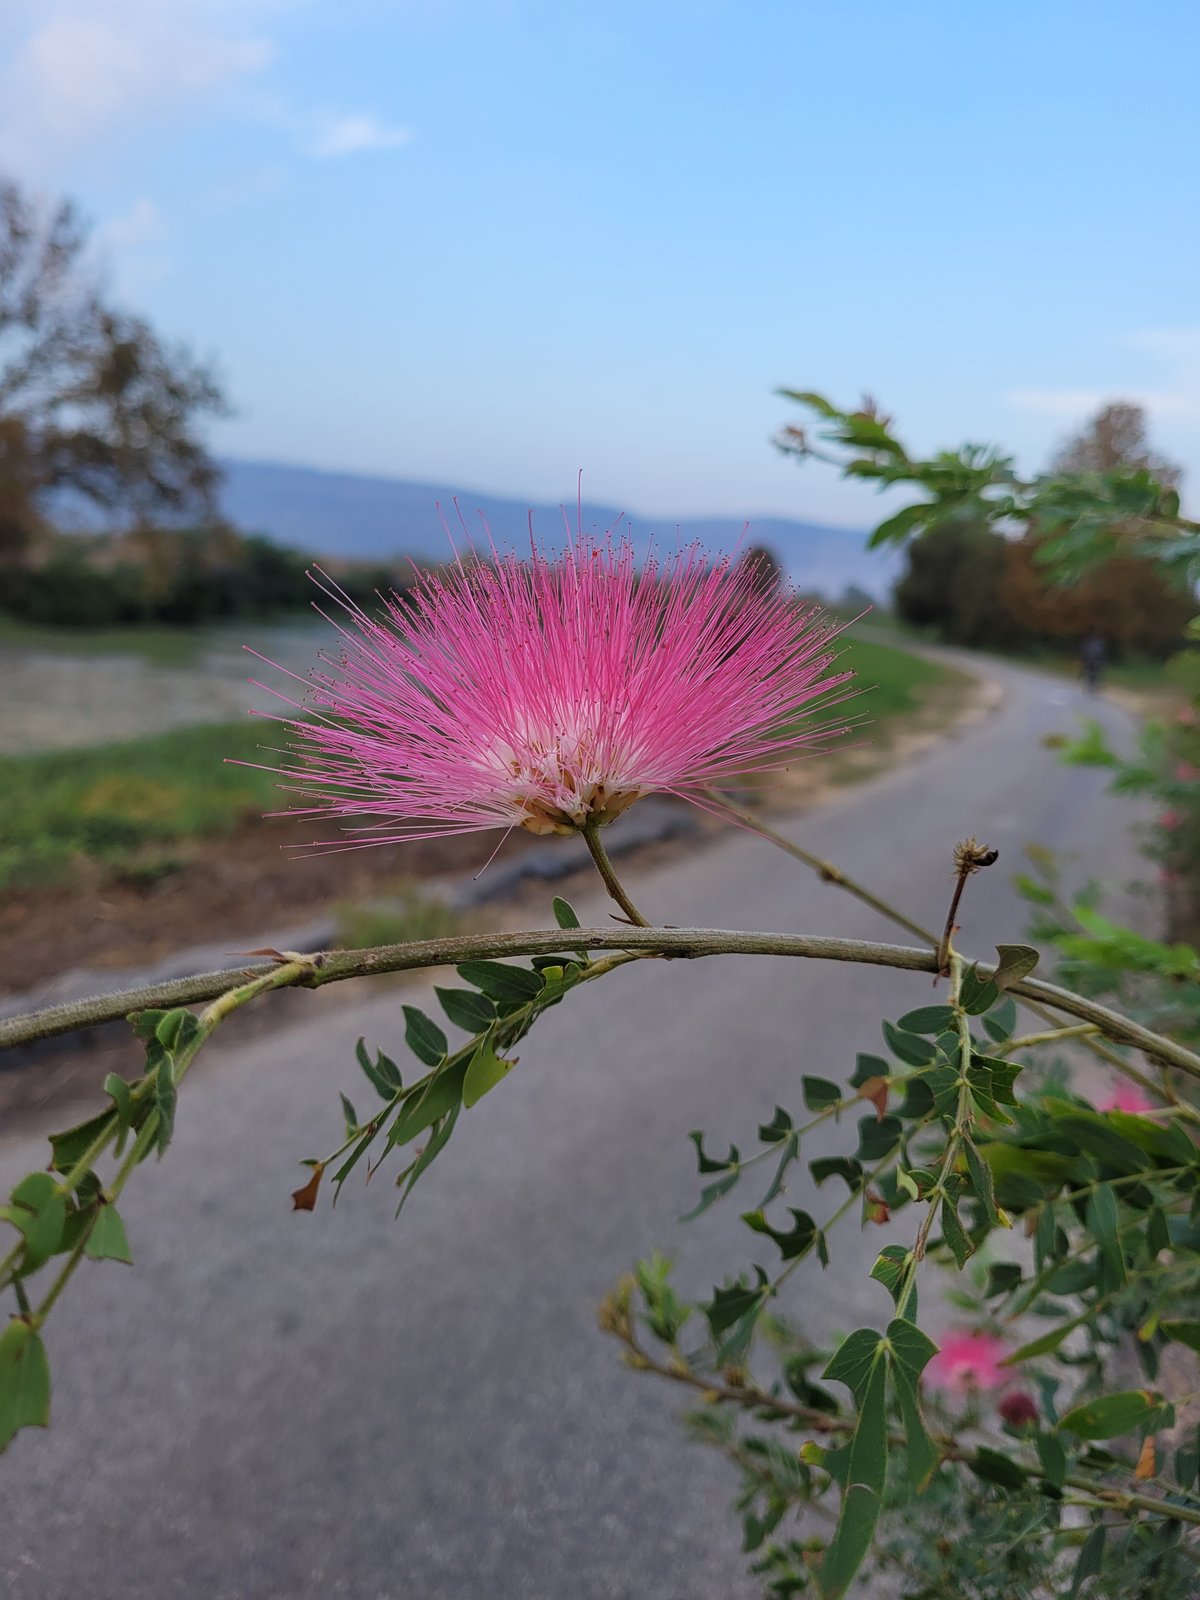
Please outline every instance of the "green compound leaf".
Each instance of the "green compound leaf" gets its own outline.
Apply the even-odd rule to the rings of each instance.
[[[850,1156],[831,1156],[815,1158],[808,1163],[810,1173],[815,1183],[819,1186],[829,1178],[835,1176],[843,1179],[852,1193],[857,1191],[863,1183],[864,1169],[860,1161]]]
[[[1045,1334],[1027,1343],[1002,1359],[1000,1364],[1007,1367],[1054,1352],[1074,1329],[1082,1325],[1088,1318],[1089,1313],[1085,1312],[1059,1325]]]
[[[994,1042],[1000,1043],[1011,1037],[1017,1020],[1017,1012],[1015,1002],[1006,995],[999,1005],[992,1008],[982,1019],[984,1028]]]
[[[1076,1600],[1085,1581],[1090,1577],[1099,1575],[1102,1571],[1107,1529],[1104,1523],[1097,1523],[1090,1532],[1081,1549],[1067,1600]]]
[[[121,1129],[125,1130],[132,1124],[135,1114],[135,1107],[128,1082],[115,1073],[110,1073],[105,1078],[103,1088],[113,1101],[116,1108]]]
[[[1004,991],[1033,972],[1040,959],[1039,952],[1033,947],[1022,944],[1001,944],[996,947],[999,960],[992,981],[1000,991]]]
[[[431,1126],[431,1136],[426,1146],[414,1163],[398,1176],[397,1185],[404,1184],[403,1192],[395,1212],[398,1218],[419,1179],[445,1147],[452,1135],[462,1104],[455,1104],[446,1115]]]
[[[977,966],[973,964],[964,974],[960,987],[959,1002],[963,1009],[970,1015],[979,1015],[988,1011],[995,1005],[1000,996],[1000,990],[992,979],[983,977],[979,974]]]
[[[900,1244],[889,1244],[882,1248],[870,1272],[870,1277],[879,1282],[887,1289],[893,1300],[894,1304],[898,1304],[904,1276],[913,1253],[905,1246]]]
[[[767,1191],[760,1202],[759,1209],[763,1209],[782,1192],[785,1184],[786,1173],[792,1162],[798,1158],[800,1147],[800,1139],[798,1133],[792,1132],[782,1144],[778,1165]]]
[[[14,1318],[0,1334],[0,1451],[4,1450],[21,1427],[48,1426],[50,1401],[50,1373],[43,1341],[29,1324]]]
[[[405,1038],[409,1048],[426,1066],[437,1067],[446,1056],[448,1049],[446,1036],[438,1026],[419,1008],[406,1004],[402,1007],[406,1022]]]
[[[981,1447],[967,1463],[971,1471],[984,1482],[992,1483],[1011,1490],[1021,1490],[1026,1482],[1026,1473],[1017,1463],[1003,1453],[987,1447]]]
[[[902,1368],[914,1379],[919,1377],[928,1363],[937,1352],[939,1346],[911,1321],[898,1317],[887,1326],[887,1338],[894,1364]]]
[[[988,1222],[993,1226],[1002,1226],[995,1199],[992,1171],[970,1138],[964,1137],[962,1143],[971,1186],[983,1209]]]
[[[1200,1352],[1200,1321],[1180,1320],[1173,1319],[1160,1323],[1160,1330],[1168,1339],[1183,1344],[1194,1351]]]
[[[508,1075],[515,1063],[497,1055],[489,1043],[484,1042],[475,1050],[466,1069],[463,1085],[462,1105],[469,1110],[486,1094]]]
[[[802,1094],[806,1109],[815,1113],[837,1104],[843,1099],[843,1088],[837,1083],[816,1076],[803,1076],[802,1081]]]
[[[99,1260],[114,1260],[132,1265],[132,1257],[123,1221],[112,1204],[102,1204],[88,1233],[84,1251],[89,1258]]]
[[[691,1210],[679,1218],[680,1222],[688,1222],[696,1219],[735,1187],[741,1176],[740,1169],[735,1168],[720,1179],[704,1187],[698,1202]]]
[[[694,1144],[697,1153],[698,1173],[703,1174],[727,1171],[738,1166],[740,1158],[738,1147],[730,1145],[728,1155],[723,1159],[717,1159],[706,1152],[704,1145],[704,1133],[700,1130],[692,1130],[687,1137]]]
[[[856,1065],[850,1080],[851,1087],[859,1088],[873,1078],[888,1078],[891,1071],[890,1064],[881,1057],[869,1054],[859,1053],[856,1057]]]
[[[974,1252],[974,1245],[963,1228],[957,1214],[956,1203],[952,1197],[944,1196],[942,1202],[940,1216],[943,1238],[953,1254],[957,1267],[961,1270]]]
[[[989,1265],[985,1294],[986,1299],[1009,1294],[1022,1282],[1022,1269],[1019,1264],[1008,1262],[994,1262]]]
[[[34,1271],[59,1250],[67,1214],[67,1199],[59,1190],[57,1182],[50,1173],[37,1172],[26,1175],[15,1187],[5,1213],[24,1238],[23,1272]]]
[[[787,1111],[777,1105],[770,1123],[759,1125],[758,1132],[760,1140],[766,1144],[778,1143],[784,1140],[793,1132],[794,1126],[793,1119]]]
[[[1133,1390],[1107,1395],[1072,1409],[1061,1419],[1060,1428],[1086,1440],[1104,1440],[1129,1432],[1150,1420],[1159,1409],[1160,1401],[1146,1390]]]
[[[848,1335],[835,1350],[822,1375],[825,1380],[842,1382],[850,1388],[860,1407],[873,1373],[885,1354],[886,1344],[884,1337],[875,1329],[861,1328]]]
[[[906,1476],[910,1490],[915,1493],[923,1488],[938,1465],[941,1458],[928,1433],[920,1407],[919,1393],[914,1377],[900,1365],[893,1363],[892,1370],[893,1384],[901,1414],[905,1437]]]
[[[753,1231],[771,1238],[778,1247],[784,1260],[794,1260],[803,1257],[814,1244],[818,1231],[816,1224],[808,1213],[789,1208],[793,1223],[788,1231],[777,1230],[768,1222],[761,1209],[745,1213],[741,1219]]]
[[[388,1150],[406,1143],[461,1104],[467,1061],[462,1061],[421,1081],[410,1089],[389,1129],[387,1143]]]
[[[356,1057],[361,1068],[371,1084],[384,1101],[390,1101],[400,1093],[403,1087],[401,1074],[392,1059],[380,1050],[375,1061],[371,1060],[364,1038],[359,1037],[356,1047]]]
[[[884,1037],[893,1055],[906,1064],[918,1067],[928,1064],[934,1060],[937,1052],[934,1044],[928,1039],[906,1031],[885,1020],[881,1025]],[[884,1076],[888,1075],[885,1068]]]
[[[552,901],[552,908],[557,926],[564,929],[573,929],[581,926],[579,918],[571,904],[563,897],[555,896]]]
[[[755,1267],[757,1282],[748,1286],[740,1277],[735,1283],[714,1289],[712,1301],[702,1308],[714,1337],[718,1338],[748,1313],[760,1309],[771,1290],[766,1274],[761,1267]]]
[[[901,1017],[897,1025],[900,1030],[913,1034],[937,1035],[954,1027],[957,1019],[957,1012],[953,1006],[945,1004],[917,1008]]]
[[[858,1123],[859,1143],[855,1153],[857,1159],[871,1163],[881,1161],[897,1147],[904,1135],[903,1125],[896,1116],[890,1114],[881,1118],[871,1115],[861,1118]]]
[[[1066,1453],[1060,1440],[1056,1434],[1046,1432],[1038,1433],[1035,1443],[1038,1455],[1046,1480],[1053,1487],[1061,1490],[1064,1486],[1067,1468],[1067,1460]]]
[[[460,964],[457,969],[459,976],[468,984],[483,991],[492,1000],[509,1003],[529,1001],[542,993],[543,983],[541,976],[530,969],[489,960],[479,960]]]
[[[886,1343],[876,1330],[860,1329],[844,1340],[825,1369],[824,1378],[845,1383],[853,1391],[859,1410],[858,1425],[847,1449],[839,1452],[835,1476],[845,1485],[836,1532],[824,1554],[819,1573],[819,1587],[824,1600],[837,1600],[845,1594],[869,1549],[880,1512],[887,1470]]]
[[[161,1014],[154,1028],[154,1039],[172,1054],[176,1054],[195,1041],[201,1030],[198,1020],[187,1008],[177,1008]]]
[[[434,991],[444,1011],[451,1023],[470,1034],[476,1034],[485,1030],[496,1018],[496,1008],[490,1000],[476,989],[465,989],[437,987]]]
[[[1117,1289],[1125,1282],[1126,1270],[1123,1249],[1120,1238],[1117,1200],[1110,1186],[1102,1185],[1094,1190],[1088,1200],[1086,1211],[1086,1221],[1089,1232],[1096,1241],[1104,1269],[1102,1291]]]
[[[53,1167],[62,1174],[73,1168],[103,1131],[111,1128],[114,1132],[118,1125],[118,1115],[114,1107],[109,1107],[95,1116],[60,1133],[50,1135]]]
[[[178,1095],[174,1075],[174,1065],[170,1055],[163,1052],[153,1073],[153,1105],[158,1114],[158,1125],[153,1147],[157,1149],[160,1160],[173,1138]]]

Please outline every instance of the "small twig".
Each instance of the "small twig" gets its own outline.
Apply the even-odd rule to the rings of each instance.
[[[582,831],[585,842],[600,875],[610,896],[622,909],[633,925],[648,928],[648,923],[635,906],[622,885],[604,846],[598,826],[592,822],[584,826]]]
[[[998,851],[979,844],[973,836],[957,844],[954,852],[956,880],[943,932],[938,945],[938,958],[937,977],[949,976],[952,940],[956,927],[956,917],[967,880],[982,868],[992,865],[998,858]]]

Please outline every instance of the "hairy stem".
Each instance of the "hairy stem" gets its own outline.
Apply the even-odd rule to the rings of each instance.
[[[266,990],[298,986],[316,987],[353,978],[457,964],[471,959],[558,954],[565,948],[619,951],[649,957],[699,958],[720,955],[757,955],[847,962],[931,974],[938,970],[935,951],[874,942],[817,936],[710,929],[633,927],[482,934],[296,957],[275,965],[210,973],[56,1007],[0,1022],[0,1049],[123,1018],[142,1008],[193,1004],[222,997],[237,988],[241,1004]],[[1108,1039],[1140,1049],[1154,1060],[1200,1079],[1200,1055],[1095,1000],[1031,977],[1010,985],[1007,992],[1016,998],[1033,1000],[1096,1026]],[[978,963],[984,978],[995,972],[995,963]]]

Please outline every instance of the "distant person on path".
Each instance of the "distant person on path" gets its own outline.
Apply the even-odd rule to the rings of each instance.
[[[1101,680],[1107,657],[1107,646],[1104,636],[1097,630],[1092,628],[1081,642],[1079,654],[1084,683],[1089,693],[1098,693],[1101,685]]]

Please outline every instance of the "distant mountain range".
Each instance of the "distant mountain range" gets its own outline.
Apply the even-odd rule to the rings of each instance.
[[[438,559],[447,553],[448,543],[438,515],[438,505],[457,537],[461,534],[455,500],[473,537],[481,535],[481,515],[499,547],[527,545],[530,511],[539,541],[553,545],[563,536],[563,515],[559,505],[532,504],[457,486],[319,470],[272,463],[229,459],[224,461],[223,511],[238,528],[317,555],[386,560],[401,554]],[[788,519],[762,517],[750,519],[748,542],[770,548],[800,588],[835,600],[853,585],[881,599],[888,594],[897,572],[896,554],[866,551],[866,534]],[[730,517],[647,518],[625,513],[634,541],[644,547],[652,536],[660,547],[671,548],[679,539],[696,540],[713,549],[731,549],[742,537],[744,522]],[[584,501],[584,529],[607,529],[617,521],[622,509]],[[567,510],[574,527],[574,503]]]

